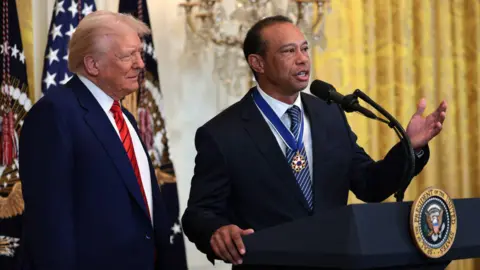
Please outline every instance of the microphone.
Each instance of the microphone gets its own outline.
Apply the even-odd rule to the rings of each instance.
[[[337,92],[331,84],[318,80],[316,80],[311,83],[310,89],[312,94],[325,101],[329,104],[336,103],[340,105],[342,109],[348,112],[358,111],[367,117],[373,119],[378,120],[386,124],[393,129],[401,141],[405,151],[408,160],[404,165],[404,171],[400,185],[400,186],[395,195],[397,202],[403,202],[404,194],[414,175],[415,167],[415,158],[413,149],[409,138],[401,124],[389,113],[360,90],[356,89],[353,94],[344,96]],[[358,102],[357,98],[361,99],[370,105],[383,115],[387,120],[378,117],[370,111],[362,107]]]
[[[328,104],[335,103],[339,104],[345,112],[358,112],[369,118],[374,119],[379,119],[376,115],[369,110],[361,106],[358,101],[356,95],[348,95],[344,96],[336,91],[336,89],[330,84],[320,80],[314,80],[311,84],[310,89],[311,93],[321,99],[327,102]]]

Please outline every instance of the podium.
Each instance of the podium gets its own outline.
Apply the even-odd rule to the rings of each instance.
[[[480,199],[455,199],[454,203],[457,217],[457,229],[455,238],[452,246],[444,256],[435,259],[429,258],[423,254],[415,244],[409,224],[412,202],[356,204],[334,209],[324,213],[317,213],[313,216],[280,225],[256,232],[243,238],[247,251],[243,260],[243,266],[256,266],[260,269],[296,269],[301,270],[328,269],[445,269],[450,262],[455,260],[480,257],[480,218],[478,214],[480,207]]]

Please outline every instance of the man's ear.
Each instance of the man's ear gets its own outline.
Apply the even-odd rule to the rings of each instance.
[[[248,57],[248,62],[250,66],[256,73],[260,73],[260,74],[264,73],[264,70],[265,62],[262,56],[261,56],[257,54],[250,54]]]
[[[98,63],[94,58],[93,56],[89,55],[88,55],[84,57],[84,64],[86,72],[91,76],[96,76],[99,74],[99,70]]]

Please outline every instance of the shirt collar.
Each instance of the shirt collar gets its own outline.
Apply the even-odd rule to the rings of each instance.
[[[94,83],[84,76],[80,75],[78,75],[79,78],[89,90],[95,98],[105,112],[108,114],[113,104],[114,100],[96,85]]]
[[[279,118],[280,118],[285,114],[287,110],[295,105],[300,108],[301,111],[303,111],[303,106],[301,100],[301,95],[299,95],[293,104],[288,104],[278,100],[272,97],[267,94],[261,89],[259,85],[256,86],[259,92],[262,97],[272,109]]]

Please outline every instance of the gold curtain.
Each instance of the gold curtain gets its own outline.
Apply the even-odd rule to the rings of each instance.
[[[426,187],[433,186],[443,189],[453,198],[480,197],[479,165],[480,127],[480,0],[337,0],[331,1],[332,11],[326,18],[325,34],[328,41],[328,47],[324,52],[317,48],[312,52],[316,78],[332,83],[340,93],[350,94],[358,87],[393,115],[405,128],[421,97],[427,98],[426,115],[436,108],[444,98],[449,105],[442,133],[430,142],[431,155],[430,160],[423,172],[412,181],[405,195],[405,201],[415,200]],[[355,114],[349,114],[348,118],[353,129],[359,137],[358,141],[374,159],[382,158],[398,140],[393,130],[380,123]],[[465,260],[452,263],[447,269],[480,269],[480,261]],[[352,193],[348,203],[360,203]],[[393,197],[387,201],[394,201]]]

